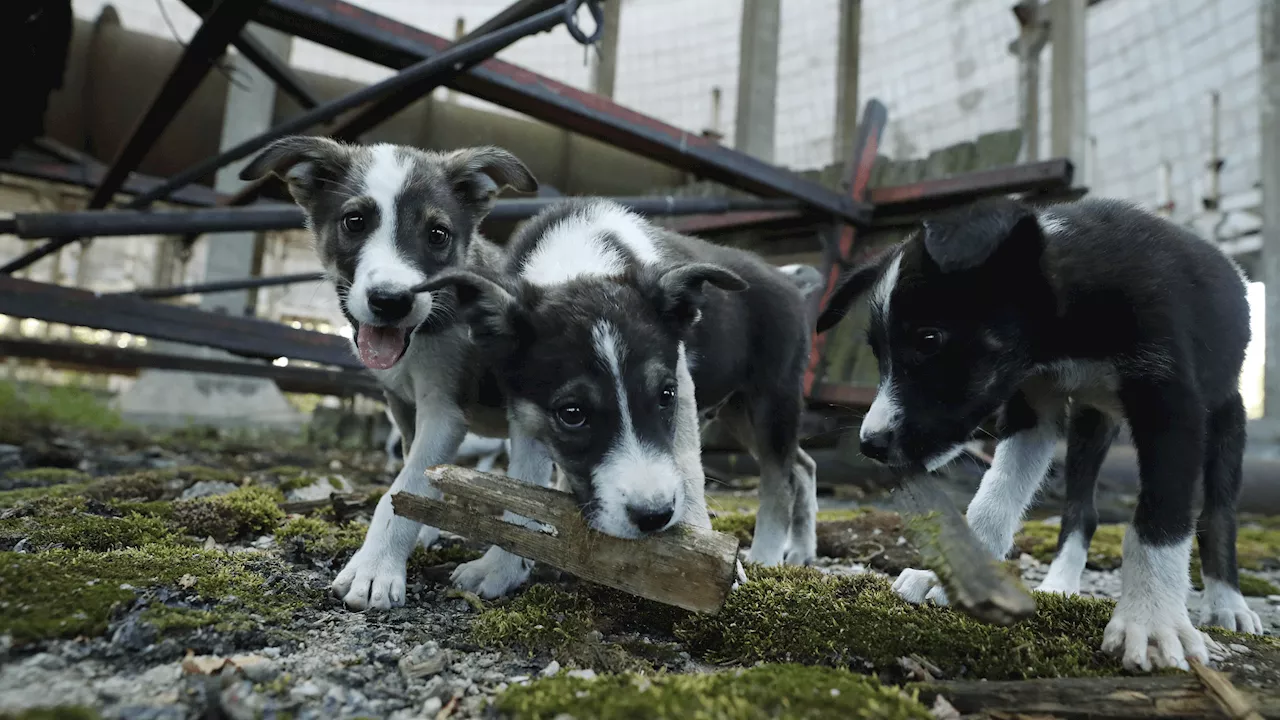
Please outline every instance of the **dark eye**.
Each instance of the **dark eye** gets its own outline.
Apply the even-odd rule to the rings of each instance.
[[[565,427],[574,429],[582,427],[585,423],[586,419],[586,415],[584,411],[580,406],[573,404],[560,406],[556,411],[556,415],[559,422]]]
[[[355,234],[362,233],[366,227],[364,215],[359,212],[353,211],[345,214],[342,218],[342,223],[343,227],[347,232]]]
[[[662,389],[659,400],[659,408],[666,409],[672,406],[676,399],[677,393],[677,389],[675,383],[669,383]]]
[[[428,235],[428,242],[431,247],[439,249],[447,246],[451,238],[451,234],[448,229],[440,225],[436,225],[429,230]]]
[[[942,330],[935,328],[922,328],[915,331],[915,335],[914,342],[915,350],[923,355],[930,355],[941,349],[945,342],[946,338],[945,334]]]

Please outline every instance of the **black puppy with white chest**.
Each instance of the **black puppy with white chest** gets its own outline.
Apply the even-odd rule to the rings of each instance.
[[[1007,555],[1022,517],[1048,471],[1063,423],[1068,426],[1067,498],[1057,555],[1040,590],[1076,593],[1097,519],[1093,497],[1098,470],[1122,420],[1128,422],[1138,457],[1141,484],[1138,503],[1123,544],[1122,596],[1104,633],[1103,649],[1121,654],[1127,668],[1188,667],[1187,657],[1207,661],[1206,642],[1187,615],[1191,537],[1198,538],[1206,592],[1203,622],[1249,633],[1261,633],[1261,622],[1239,593],[1236,557],[1236,510],[1247,421],[1238,385],[1250,328],[1245,283],[1236,265],[1216,247],[1188,231],[1123,202],[1095,199],[1041,209],[1004,199],[980,203],[925,223],[916,235],[844,277],[818,323],[820,333],[836,323],[856,298],[870,292],[869,342],[880,367],[879,389],[859,432],[866,456],[903,470],[936,469],[952,459],[983,420],[999,412],[999,444],[967,513],[970,526],[997,558]],[[894,586],[909,601],[947,601],[932,572],[905,570]],[[1204,502],[1197,529],[1192,507],[1198,479],[1203,476]]]

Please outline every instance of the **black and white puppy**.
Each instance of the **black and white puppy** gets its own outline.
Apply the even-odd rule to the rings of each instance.
[[[1067,501],[1057,555],[1040,590],[1076,593],[1097,519],[1093,501],[1097,473],[1121,420],[1128,421],[1138,457],[1141,485],[1136,509],[1123,543],[1122,596],[1104,633],[1103,649],[1120,654],[1127,668],[1188,667],[1187,657],[1208,661],[1204,636],[1190,623],[1187,608],[1191,538],[1198,536],[1206,593],[1205,622],[1255,634],[1262,624],[1237,590],[1236,506],[1247,422],[1238,384],[1250,329],[1245,283],[1235,264],[1214,246],[1186,230],[1123,202],[1094,199],[1037,210],[1010,200],[983,202],[925,223],[916,235],[845,277],[818,323],[819,332],[835,324],[855,298],[870,291],[868,340],[881,369],[878,393],[860,428],[863,454],[908,472],[937,467],[952,458],[982,420],[999,410],[1000,444],[967,513],[969,525],[995,556],[1005,558],[1024,513],[1048,471],[1063,421],[1068,421]],[[907,569],[894,585],[911,602],[946,600],[932,573]],[[1198,530],[1193,513],[1194,490],[1203,475],[1204,499]]]
[[[334,589],[351,608],[384,608],[404,603],[406,562],[417,540],[429,546],[439,532],[393,514],[389,499],[393,492],[432,493],[424,474],[427,467],[452,461],[469,427],[487,436],[507,437],[506,405],[470,338],[467,326],[457,323],[453,292],[415,293],[411,289],[441,272],[458,267],[500,265],[504,253],[479,235],[476,229],[504,185],[527,192],[537,189],[536,179],[518,159],[502,149],[485,147],[438,153],[391,145],[354,146],[319,137],[295,136],[276,141],[246,166],[240,176],[248,181],[275,172],[285,180],[294,199],[304,211],[322,263],[336,287],[343,313],[354,328],[353,350],[384,386],[389,409],[408,449],[405,465],[376,509],[363,545],[333,582]],[[497,597],[522,583],[529,573],[529,563],[494,546],[481,559],[458,566],[452,579],[457,585],[486,597]],[[510,476],[547,485],[552,481],[550,464],[521,465],[526,440],[512,436]]]
[[[666,231],[604,199],[577,199],[560,202],[531,220],[510,242],[506,273],[454,272],[440,276],[428,286],[455,289],[477,340],[493,363],[510,404],[513,427],[543,440],[591,524],[604,533],[629,538],[663,530],[679,522],[708,526],[699,453],[698,410],[718,409],[720,417],[761,464],[761,503],[750,560],[764,564],[806,563],[815,555],[816,476],[812,459],[798,447],[803,375],[809,347],[806,301],[796,282],[756,256]]]

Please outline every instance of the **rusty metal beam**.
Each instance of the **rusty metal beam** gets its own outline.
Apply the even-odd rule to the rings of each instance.
[[[383,393],[376,379],[364,371],[293,367],[280,367],[266,363],[209,359],[90,344],[49,342],[0,338],[0,357],[39,359],[92,371],[133,373],[141,369],[171,370],[270,379],[284,392],[342,396],[361,395],[382,399]]]
[[[688,171],[707,179],[766,197],[788,197],[800,200],[814,209],[849,222],[864,224],[870,221],[871,207],[796,174],[735,151],[695,133],[690,133],[597,96],[494,58],[459,75],[448,85],[460,91],[572,131]],[[397,70],[445,51],[452,42],[339,0],[265,0],[254,20],[259,23]],[[210,0],[186,0],[193,9],[203,10]]]
[[[362,367],[352,352],[348,341],[340,336],[299,330],[274,322],[252,318],[236,317],[155,302],[135,297],[105,295],[0,275],[0,314],[134,334],[156,339],[222,349],[241,356],[268,359],[283,357],[354,369]]]
[[[126,183],[129,177],[226,49],[227,45],[245,25],[261,0],[218,0],[209,10],[204,21],[189,42],[150,106],[146,110],[95,188],[87,204],[88,209],[104,208]],[[74,242],[78,238],[64,238],[38,247],[0,267],[0,274],[11,274],[26,267]]]

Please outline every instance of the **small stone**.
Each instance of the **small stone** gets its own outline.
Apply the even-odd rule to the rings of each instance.
[[[597,677],[596,673],[593,669],[587,668],[589,669],[581,669],[568,671],[567,675],[570,677],[587,680],[592,680]]]
[[[443,701],[437,697],[430,697],[423,703],[422,714],[433,718],[443,707]]]
[[[1251,652],[1250,648],[1246,646],[1239,644],[1230,644],[1228,647],[1233,651],[1237,653],[1243,654],[1247,654]]]
[[[219,697],[220,706],[224,714],[233,720],[255,720],[263,715],[264,702],[263,698],[254,692],[252,681],[245,680],[233,684],[223,690]]]
[[[449,652],[421,644],[399,660],[399,668],[403,676],[408,680],[430,677],[438,674],[444,670],[450,665],[451,659]]]
[[[1249,664],[1245,664],[1240,667],[1247,672],[1256,672],[1257,670],[1256,666]]]
[[[305,700],[318,698],[324,695],[325,691],[312,681],[308,680],[290,689],[289,693],[291,698],[297,700]]]
[[[597,643],[602,641],[603,637],[602,633],[598,630],[591,630],[587,635],[587,639],[589,642],[593,642]]]
[[[1280,595],[1269,595],[1266,599],[1269,604],[1275,606],[1280,606]]]
[[[181,494],[180,499],[186,500],[224,495],[228,494],[236,490],[238,486],[232,483],[224,481],[199,481],[188,488]]]
[[[552,660],[549,664],[544,667],[539,673],[540,676],[549,677],[556,675],[560,671],[561,667],[557,660]]]

